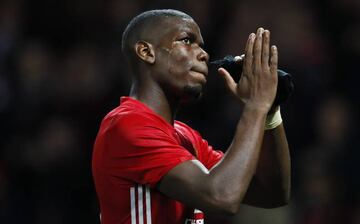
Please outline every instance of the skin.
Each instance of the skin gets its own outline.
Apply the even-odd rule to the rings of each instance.
[[[242,76],[237,84],[225,69],[220,68],[218,72],[224,78],[225,84],[231,93],[243,108],[232,142],[222,160],[209,171],[197,160],[183,162],[174,168],[164,176],[158,185],[158,190],[167,196],[183,202],[188,205],[206,212],[231,215],[237,213],[241,203],[267,208],[277,207],[286,204],[289,198],[290,184],[290,163],[289,150],[283,125],[268,131],[264,131],[265,119],[270,110],[276,94],[277,78],[278,50],[275,46],[270,47],[270,31],[259,28],[256,34],[251,33],[246,44]],[[152,33],[152,42],[140,40],[133,46],[136,53],[135,60],[139,60],[139,71],[138,78],[134,81],[130,95],[144,103],[168,122],[173,124],[177,108],[183,102],[200,97],[208,73],[207,64],[209,56],[202,48],[203,40],[198,25],[191,19],[172,17],[159,25],[162,31]]]

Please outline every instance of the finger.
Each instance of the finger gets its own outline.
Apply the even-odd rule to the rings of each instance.
[[[261,64],[262,45],[262,36],[264,29],[262,28],[258,28],[254,45],[253,54],[254,58],[254,62],[255,67],[260,68]]]
[[[270,68],[271,74],[275,74],[275,75],[277,74],[278,60],[278,51],[276,46],[274,44],[271,48],[271,53],[270,64]]]
[[[270,39],[270,32],[271,31],[265,30],[263,34],[262,50],[262,54],[261,61],[263,69],[269,69],[269,57]]]
[[[219,68],[218,71],[219,74],[224,78],[226,85],[226,86],[230,92],[235,93],[236,91],[236,87],[237,83],[234,80],[230,74],[227,70],[223,68]]]
[[[255,36],[254,32],[249,35],[249,37],[246,44],[245,51],[244,61],[243,70],[246,76],[252,67],[253,53],[253,47]]]

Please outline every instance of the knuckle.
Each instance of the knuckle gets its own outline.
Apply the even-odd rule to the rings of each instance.
[[[269,72],[270,70],[270,69],[267,63],[265,62],[263,62],[262,65],[262,70],[266,72]]]
[[[256,54],[260,54],[261,52],[261,46],[257,46],[254,50],[255,55]]]
[[[276,57],[271,57],[271,63],[273,64],[277,64],[278,61]]]
[[[252,57],[249,57],[245,58],[245,61],[244,66],[248,66],[251,65],[252,61]]]
[[[277,61],[272,61],[271,64],[272,67],[276,67],[278,65]]]
[[[247,75],[248,73],[249,75],[250,71],[249,66],[244,66],[243,69],[243,74]]]
[[[254,71],[255,74],[259,74],[263,71],[262,70],[260,67],[256,66],[253,71]]]

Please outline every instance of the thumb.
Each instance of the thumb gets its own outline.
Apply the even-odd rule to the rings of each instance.
[[[219,68],[218,71],[219,74],[224,78],[226,85],[226,87],[231,91],[229,92],[235,93],[236,87],[236,83],[230,74],[227,70],[223,68]]]

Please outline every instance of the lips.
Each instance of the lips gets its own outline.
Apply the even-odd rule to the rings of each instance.
[[[196,79],[200,79],[203,83],[206,83],[207,80],[208,70],[207,66],[200,65],[196,65],[191,68],[191,72],[192,74]]]
[[[194,78],[204,83],[206,83],[207,79],[206,78],[207,75],[204,75],[208,73],[206,73],[200,72],[192,70],[191,69],[191,73]]]
[[[208,74],[208,69],[209,68],[205,67],[196,66],[192,68],[191,71],[198,73],[200,73],[206,77]]]

